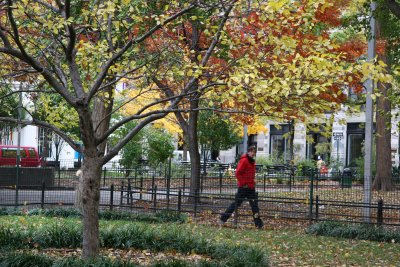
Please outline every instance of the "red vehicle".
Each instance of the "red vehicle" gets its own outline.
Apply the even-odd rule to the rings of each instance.
[[[21,146],[20,149],[20,166],[25,167],[37,167],[41,166],[41,160],[39,157],[37,150],[33,147]],[[17,151],[18,147],[17,146],[5,145],[0,145],[0,166],[16,166],[17,158]]]

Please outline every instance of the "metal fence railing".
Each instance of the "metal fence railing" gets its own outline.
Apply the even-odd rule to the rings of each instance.
[[[393,189],[387,192],[373,191],[370,203],[364,203],[364,188],[361,178],[349,173],[333,173],[321,174],[313,170],[296,170],[288,168],[275,169],[265,166],[258,166],[256,175],[258,198],[261,216],[273,220],[297,220],[306,222],[331,220],[349,222],[365,222],[363,210],[369,209],[371,222],[385,225],[400,226],[400,183],[398,178],[393,178]],[[233,166],[215,164],[217,165],[202,166],[200,184],[197,194],[190,193],[190,164],[168,164],[157,168],[144,167],[131,169],[111,168],[105,167],[102,172],[100,202],[101,208],[142,210],[149,211],[161,209],[169,209],[190,213],[197,217],[208,213],[208,219],[216,219],[234,199],[237,187]],[[78,181],[75,169],[43,168],[19,168],[18,186],[15,179],[17,172],[15,167],[10,169],[0,168],[0,206],[50,207],[55,206],[74,206],[75,191]],[[239,210],[233,223],[251,223],[251,212],[245,202]],[[195,195],[197,202],[189,197]]]

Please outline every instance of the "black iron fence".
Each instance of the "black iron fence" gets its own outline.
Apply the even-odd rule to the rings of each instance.
[[[365,192],[362,178],[348,172],[320,173],[314,170],[304,170],[258,165],[256,175],[258,198],[261,216],[266,219],[275,220],[293,220],[307,222],[330,220],[350,222],[365,222],[368,218],[373,223],[395,226],[400,226],[400,183],[398,178],[393,178],[393,189],[387,192],[372,191],[370,204],[364,201]],[[118,209],[127,209],[148,211],[167,209],[190,213],[195,217],[204,220],[218,220],[220,214],[234,199],[237,187],[233,166],[218,164],[201,165],[200,186],[196,192],[190,192],[190,164],[168,164],[157,168],[145,166],[132,169],[110,168],[105,167],[102,172],[100,202],[101,208]],[[21,172],[17,181],[15,176],[17,172],[15,168],[11,171],[0,168],[0,206],[48,207],[53,206],[73,206],[75,199],[75,189],[78,183],[77,169],[43,168],[18,168],[27,178],[21,179]],[[244,224],[251,223],[252,213],[245,202],[231,221],[235,224]]]

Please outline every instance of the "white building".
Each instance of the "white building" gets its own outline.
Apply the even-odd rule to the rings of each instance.
[[[324,154],[318,153],[325,159],[329,158],[338,162],[341,167],[345,166],[354,165],[356,159],[363,156],[363,144],[365,136],[365,130],[364,126],[365,120],[365,113],[362,112],[358,115],[349,115],[343,110],[333,115],[334,119],[332,126],[332,131],[324,135],[319,131],[309,131],[304,123],[295,123],[294,128],[294,155],[295,161],[300,161],[306,159],[317,159],[317,145],[325,143],[329,148],[329,152]],[[272,121],[266,124],[267,132],[249,136],[247,145],[257,145],[257,157],[280,157],[282,162],[288,163],[290,146],[289,137],[289,124],[277,123]],[[392,136],[391,140],[392,160],[392,164],[398,166],[399,164],[399,146],[398,121],[393,119],[392,124]],[[220,152],[221,162],[230,163],[234,162],[237,154],[243,153],[243,144],[241,144],[229,150]]]

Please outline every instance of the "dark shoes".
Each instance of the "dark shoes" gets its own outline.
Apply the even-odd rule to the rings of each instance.
[[[256,218],[254,219],[255,227],[258,229],[263,229],[264,224],[263,223],[261,219],[260,218]]]

